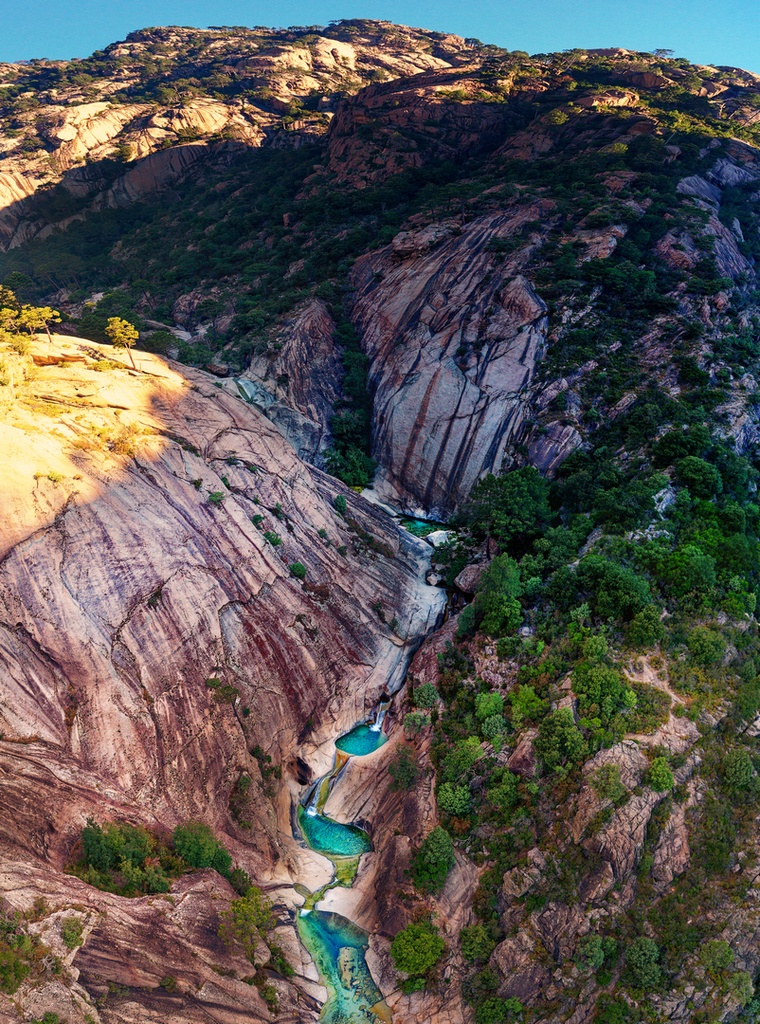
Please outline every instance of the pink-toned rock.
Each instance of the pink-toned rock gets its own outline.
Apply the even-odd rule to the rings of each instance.
[[[521,736],[517,746],[508,759],[507,764],[511,771],[525,778],[530,778],[534,776],[537,768],[537,760],[533,742],[537,734],[536,730],[528,729]]]
[[[473,564],[465,567],[457,576],[454,581],[454,586],[467,596],[472,596],[475,592],[480,579],[487,566],[484,564]]]
[[[217,937],[218,917],[233,893],[213,872],[203,884],[193,875],[176,883],[175,896],[129,900],[99,892],[62,872],[86,820],[124,819],[168,834],[179,822],[198,818],[211,825],[241,866],[293,907],[295,880],[327,880],[325,868],[291,838],[291,796],[301,793],[297,774],[288,770],[297,752],[313,775],[326,770],[333,758],[332,738],[366,717],[383,692],[400,684],[410,647],[442,611],[445,594],[420,582],[428,549],[380,511],[301,461],[268,420],[201,372],[169,366],[157,357],[135,352],[137,367],[95,371],[90,363],[114,350],[57,336],[56,351],[88,358],[40,368],[19,389],[27,402],[42,393],[62,410],[56,419],[29,416],[22,401],[2,408],[0,419],[5,514],[0,522],[0,599],[6,612],[0,630],[3,696],[0,712],[0,769],[4,790],[0,808],[0,890],[13,909],[26,910],[41,896],[54,908],[81,904],[98,922],[75,957],[83,986],[97,996],[112,985],[129,985],[131,1008],[122,1020],[194,1022],[204,1015],[229,1024],[269,1018],[257,990],[240,981],[252,968],[226,958]],[[230,813],[229,796],[243,771],[252,778],[251,828],[243,829]],[[260,747],[285,769],[282,783],[263,780],[253,749]],[[347,497],[348,517],[376,546],[361,544],[332,504],[338,490]],[[298,1001],[297,980],[283,983],[283,1013]],[[181,997],[168,995],[158,982],[171,974],[182,980]],[[307,566],[306,586],[291,577],[287,566],[296,560]],[[397,623],[394,631],[378,622],[377,600]],[[228,701],[206,682],[214,677],[231,689]],[[282,543],[274,548],[262,530],[278,531]]]
[[[528,410],[526,391],[544,346],[547,322],[546,307],[525,277],[494,256],[488,245],[510,237],[527,222],[547,213],[538,203],[514,211],[479,217],[426,253],[399,258],[391,246],[358,260],[352,277],[357,288],[353,312],[369,362],[369,379],[375,390],[373,453],[381,465],[376,488],[389,499],[422,506],[442,516],[452,511],[484,473],[500,471],[507,463],[509,444],[521,432]]]
[[[439,669],[438,655],[443,653],[449,644],[454,642],[458,625],[458,617],[453,616],[442,627],[429,637],[425,639],[413,658],[409,667],[409,680],[416,686],[420,686],[426,683],[437,685]]]
[[[652,876],[659,890],[667,888],[676,876],[682,873],[690,862],[690,849],[688,831],[685,818],[685,808],[681,805],[676,805],[660,835],[653,857]]]
[[[516,935],[507,938],[497,946],[492,956],[492,962],[496,967],[502,979],[499,994],[505,997],[515,997],[527,1005],[531,1005],[540,998],[551,977],[551,973],[543,961],[535,943],[526,932],[522,931]]]

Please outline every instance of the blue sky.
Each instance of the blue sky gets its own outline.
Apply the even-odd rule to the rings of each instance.
[[[0,60],[9,61],[38,57],[61,58],[84,56],[138,28],[166,24],[195,25],[272,25],[326,24],[331,20],[354,17],[379,18],[477,38],[513,49],[542,52],[578,47],[620,46],[648,51],[661,46],[695,62],[740,66],[760,73],[760,2],[756,0],[528,0],[296,0],[281,0],[276,4],[238,0],[27,0],[6,5],[0,38]]]

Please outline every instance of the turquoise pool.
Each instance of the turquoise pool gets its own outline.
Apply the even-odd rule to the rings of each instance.
[[[299,912],[298,931],[304,944],[311,954],[329,994],[319,1019],[327,1024],[378,1024],[378,1019],[389,1019],[387,1009],[366,965],[364,954],[368,946],[368,935],[347,919],[336,914],[315,910]]]
[[[363,756],[374,752],[387,742],[387,738],[379,726],[374,727],[367,722],[357,726],[349,732],[336,740],[336,748],[345,753],[356,756]]]
[[[355,826],[341,824],[324,815],[310,813],[301,806],[298,810],[298,822],[306,842],[312,849],[329,857],[352,857],[359,856],[371,849],[371,842],[367,833]]]

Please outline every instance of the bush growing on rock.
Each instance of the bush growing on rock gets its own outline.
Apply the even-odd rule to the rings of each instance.
[[[68,949],[74,949],[82,944],[83,921],[75,915],[64,919],[61,923],[61,936],[64,943]]]
[[[256,955],[270,930],[274,927],[275,919],[272,910],[272,903],[258,888],[251,886],[246,894],[238,899],[232,901],[228,910],[220,914],[219,937],[228,945],[239,944],[250,962],[256,965]]]
[[[713,939],[703,944],[699,951],[699,959],[708,971],[715,972],[724,970],[733,964],[734,957],[734,953],[727,941],[719,939]]]
[[[751,757],[745,749],[738,748],[730,750],[724,755],[721,772],[724,786],[733,796],[743,796],[752,788],[755,777],[754,768]]]
[[[666,792],[673,788],[674,784],[674,778],[666,757],[655,757],[651,764],[647,776],[650,787],[658,792]]]
[[[481,577],[473,604],[476,624],[486,633],[492,636],[497,636],[516,630],[522,620],[522,608],[518,599],[522,592],[519,568],[516,562],[509,555],[501,555],[494,559],[489,567]]]
[[[297,579],[302,580],[306,578],[307,572],[306,566],[299,562],[294,562],[289,565],[290,575]]]
[[[517,731],[527,722],[534,722],[545,712],[547,705],[537,694],[533,686],[521,683],[510,695],[512,725]]]
[[[626,631],[626,639],[628,644],[636,650],[648,650],[660,642],[666,633],[660,618],[661,610],[654,605],[649,605],[636,614],[631,621]]]
[[[479,740],[475,737],[471,736],[456,742],[446,755],[441,765],[440,774],[442,781],[457,783],[466,777],[472,767],[484,754]]]
[[[578,765],[588,756],[588,747],[582,733],[576,725],[571,708],[559,708],[542,721],[535,742],[535,750],[547,772],[555,772],[569,769]]]
[[[504,698],[500,693],[494,692],[484,692],[478,694],[475,699],[475,714],[477,719],[481,722],[493,716],[502,716],[504,709]]]
[[[659,965],[660,951],[656,943],[650,938],[646,936],[639,936],[631,942],[625,953],[626,973],[630,982],[636,987],[647,990],[657,987],[661,979],[661,970]]]
[[[468,961],[487,960],[495,947],[496,943],[487,930],[482,924],[476,924],[471,926],[463,928],[460,933],[460,940],[462,956]]]
[[[444,941],[431,922],[419,922],[410,924],[395,936],[391,944],[390,951],[396,970],[411,976],[422,976],[432,969],[440,960],[446,948]]]
[[[201,868],[212,867],[224,876],[230,873],[232,865],[232,859],[229,853],[217,840],[209,826],[201,822],[191,822],[178,826],[174,831],[172,839],[174,848],[178,855],[193,868]]]
[[[415,886],[425,892],[436,894],[442,889],[448,875],[455,862],[453,843],[450,834],[438,825],[430,833],[413,856],[411,867],[412,876]]]
[[[686,487],[694,497],[706,499],[712,498],[721,492],[723,488],[721,476],[716,468],[701,458],[694,456],[688,456],[678,462],[677,467],[678,480]]]
[[[419,768],[412,748],[402,744],[397,750],[395,757],[388,767],[388,773],[393,781],[389,787],[391,791],[409,791],[419,779]]]
[[[721,634],[705,626],[697,626],[689,634],[687,640],[687,647],[694,662],[702,667],[708,667],[721,660],[725,652],[725,640]]]
[[[552,518],[552,513],[548,503],[549,485],[534,467],[523,467],[500,477],[489,475],[482,479],[473,489],[466,507],[459,520],[478,538],[491,537],[510,554],[522,554],[529,546],[531,541],[541,534]]]
[[[506,998],[491,996],[480,1005],[476,1011],[475,1018],[476,1024],[505,1024],[521,1019],[523,1012],[523,1007],[520,1001],[514,997]]]
[[[466,815],[470,809],[471,803],[471,795],[468,785],[457,785],[447,782],[441,785],[438,794],[438,805],[445,812],[451,815],[458,816]]]
[[[579,563],[575,575],[576,583],[589,602],[592,612],[604,621],[628,622],[651,601],[650,589],[646,581],[630,568],[616,564],[608,559],[597,555],[588,555]]]
[[[427,682],[418,687],[415,687],[413,693],[413,703],[415,707],[426,708],[431,708],[439,701],[439,693],[432,683]]]
[[[404,718],[404,730],[408,736],[412,736],[416,735],[425,727],[430,723],[429,717],[421,712],[414,711],[406,714]]]

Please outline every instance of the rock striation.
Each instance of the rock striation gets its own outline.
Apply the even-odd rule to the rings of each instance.
[[[56,337],[62,353],[87,358],[31,370],[0,419],[6,501],[0,534],[0,658],[3,668],[0,826],[4,898],[21,911],[43,896],[56,911],[81,904],[96,926],[71,964],[92,999],[115,986],[129,993],[101,1019],[195,1021],[204,1013],[223,1021],[267,1019],[258,991],[234,979],[244,976],[215,938],[219,912],[233,894],[225,882],[184,880],[169,899],[126,900],[99,892],[61,873],[85,820],[123,819],[164,831],[189,818],[209,822],[253,878],[294,906],[293,881],[312,870],[310,856],[290,838],[290,791],[300,792],[295,750],[319,769],[325,740],[365,717],[382,693],[400,685],[411,647],[439,615],[444,595],[421,582],[427,547],[335,481],[304,465],[268,419],[197,371],[179,372],[154,356],[137,355],[138,370],[102,361],[103,351],[90,344]],[[242,828],[229,811],[229,795],[242,771],[256,781],[250,827]],[[284,782],[267,796],[254,752],[261,749],[283,768]],[[294,987],[282,981],[285,1019],[303,1020]],[[168,974],[177,978],[183,998],[170,996],[158,983]],[[232,703],[218,701],[209,678],[231,687]],[[348,500],[345,519],[332,506],[338,491]],[[307,567],[303,584],[288,572],[295,561]],[[135,949],[134,934],[153,936]],[[380,605],[393,629],[378,618]],[[48,416],[34,412],[44,402]]]
[[[356,289],[353,312],[369,361],[369,379],[374,392],[373,454],[380,464],[377,491],[388,500],[399,501],[411,509],[422,507],[438,517],[448,516],[481,476],[509,466],[510,449],[528,414],[527,392],[545,343],[548,320],[546,306],[517,267],[494,259],[494,245],[520,231],[539,211],[524,209],[477,218],[462,228],[452,222],[434,233],[427,229],[398,236],[392,245],[359,260],[352,276]]]

